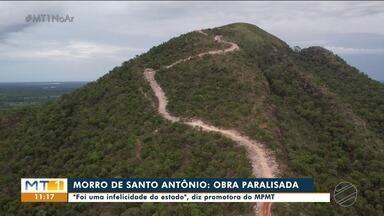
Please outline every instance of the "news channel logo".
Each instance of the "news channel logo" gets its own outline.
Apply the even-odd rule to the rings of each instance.
[[[345,181],[338,184],[337,184],[334,190],[333,197],[336,203],[343,207],[347,207],[351,206],[356,202],[358,191],[356,187],[356,186],[349,182],[345,182]]]
[[[63,178],[22,178],[21,181],[21,192],[24,193],[59,193],[66,193],[67,191],[67,179]]]
[[[64,15],[54,14],[29,14],[25,17],[25,21],[29,23],[45,23],[43,22],[52,23],[73,23],[75,17],[68,14]]]

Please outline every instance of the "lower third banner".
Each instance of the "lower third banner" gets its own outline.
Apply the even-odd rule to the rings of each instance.
[[[21,201],[24,202],[330,202],[330,193],[320,193],[314,191],[314,184],[312,178],[188,178],[184,179],[176,178],[68,178],[23,178],[21,181]]]

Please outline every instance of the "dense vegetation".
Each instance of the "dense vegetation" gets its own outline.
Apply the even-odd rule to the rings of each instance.
[[[9,112],[0,116],[0,166],[1,204],[0,215],[121,215],[210,215],[216,214],[229,215],[248,214],[252,212],[251,204],[153,204],[149,203],[115,204],[52,204],[19,204],[19,182],[21,177],[189,177],[251,177],[250,165],[245,155],[244,149],[240,148],[231,141],[216,134],[209,134],[195,130],[180,124],[172,124],[162,119],[156,112],[156,100],[143,76],[143,70],[148,64],[155,65],[157,58],[152,61],[146,55],[152,55],[159,48],[154,48],[148,54],[125,63],[121,67],[117,67],[104,77],[70,94],[65,95],[53,103],[38,107]],[[172,41],[177,44],[189,39],[192,35],[186,35]],[[169,55],[179,59],[179,50],[173,49]],[[203,41],[196,38],[196,44],[200,45]]]
[[[181,116],[198,117],[221,126],[241,129],[245,134],[263,141],[275,151],[284,166],[282,176],[314,176],[318,191],[332,191],[335,185],[342,180],[353,182],[359,189],[359,198],[356,204],[351,208],[338,207],[337,204],[328,205],[320,204],[294,204],[275,205],[275,212],[279,215],[297,215],[302,212],[308,215],[364,215],[382,215],[384,198],[382,189],[384,180],[384,163],[381,158],[384,153],[383,133],[384,119],[383,94],[384,85],[370,79],[328,51],[322,49],[323,56],[316,52],[317,48],[306,49],[298,53],[290,49],[285,43],[252,25],[244,24],[236,24],[209,31],[210,35],[221,34],[228,40],[237,42],[242,49],[240,52],[224,56],[209,56],[178,65],[171,69],[164,69],[159,72],[158,79],[166,91],[170,101],[169,110]]]
[[[1,212],[17,215],[40,214],[71,214],[176,215],[229,215],[250,214],[251,209],[249,204],[151,204],[23,205],[18,204],[19,184],[12,184],[21,177],[38,176],[131,177],[135,176],[162,177],[224,176],[231,177],[250,176],[250,167],[243,150],[230,141],[218,135],[197,131],[179,124],[171,124],[156,114],[156,99],[141,75],[145,67],[159,69],[156,78],[163,87],[169,99],[169,110],[177,116],[198,117],[221,127],[236,128],[249,136],[260,140],[275,151],[281,165],[281,176],[292,177],[313,175],[318,192],[331,192],[339,181],[349,181],[355,184],[359,191],[358,201],[352,207],[344,208],[334,204],[275,204],[272,211],[278,215],[383,215],[384,149],[384,106],[383,101],[384,85],[370,79],[328,51],[317,47],[296,51],[291,50],[283,41],[252,25],[238,23],[206,31],[209,37],[196,33],[186,34],[152,49],[147,53],[125,63],[94,83],[63,97],[59,101],[33,110],[29,109],[0,115],[0,184],[8,186],[1,188]],[[238,43],[241,51],[222,56],[207,56],[180,64],[170,69],[160,68],[179,59],[220,46],[212,42],[213,34],[222,34],[224,39]]]
[[[316,74],[319,79],[326,84],[330,90],[338,94],[344,102],[350,104],[355,112],[364,118],[369,128],[375,131],[378,135],[382,135],[382,139],[384,136],[384,85],[378,81],[370,79],[366,74],[360,73],[357,69],[350,66],[342,59],[326,50],[318,47],[313,47],[302,50],[300,57],[301,63],[307,67],[311,67],[311,72]]]

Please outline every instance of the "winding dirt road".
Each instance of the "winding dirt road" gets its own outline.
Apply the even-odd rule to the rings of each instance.
[[[273,157],[261,143],[248,137],[233,129],[225,129],[217,127],[198,119],[184,120],[169,113],[166,108],[168,101],[166,96],[160,85],[158,83],[155,78],[156,71],[150,68],[144,69],[144,77],[149,83],[154,93],[158,100],[158,113],[164,118],[172,122],[179,122],[195,128],[199,128],[206,131],[219,133],[228,138],[234,141],[238,144],[245,147],[248,157],[251,162],[253,175],[257,177],[274,177],[277,172],[277,164]],[[225,49],[215,50],[205,52],[179,60],[165,67],[167,69],[173,67],[178,64],[196,58],[200,58],[206,55],[220,55],[237,51],[241,48],[236,44],[231,42],[224,41],[221,36],[218,35],[213,38],[215,42],[229,45],[229,47]],[[255,215],[270,216],[271,214],[271,203],[259,203],[254,206]],[[208,34],[200,30],[199,33],[208,36]]]

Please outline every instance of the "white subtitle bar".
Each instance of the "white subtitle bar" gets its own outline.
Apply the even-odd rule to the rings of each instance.
[[[200,202],[204,203],[213,202],[330,202],[330,193],[68,193],[68,202]]]

